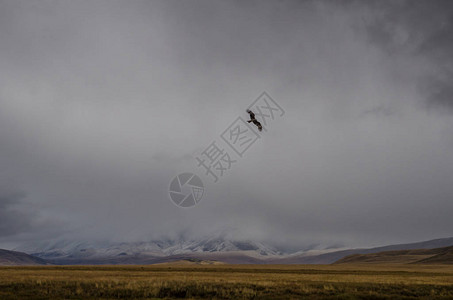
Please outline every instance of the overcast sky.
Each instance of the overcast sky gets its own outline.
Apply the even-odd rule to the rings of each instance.
[[[21,243],[57,239],[137,241],[184,235],[188,239],[227,233],[231,238],[256,240],[292,247],[319,243],[325,245],[369,246],[453,236],[453,3],[449,1],[145,1],[32,1],[0,0],[0,247],[10,248]],[[197,165],[195,158],[239,116],[247,117],[245,110],[264,90],[286,110],[224,177],[214,184]],[[205,196],[197,206],[187,209],[178,208],[168,198],[168,184],[181,171],[199,174],[206,187]]]

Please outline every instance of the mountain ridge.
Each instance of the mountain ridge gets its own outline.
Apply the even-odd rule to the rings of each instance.
[[[6,266],[29,265],[46,265],[50,263],[47,260],[21,252],[2,249],[0,249],[0,265],[2,266]]]
[[[263,243],[258,242],[233,240],[220,237],[214,237],[197,240],[178,240],[162,240],[146,242],[126,243],[107,243],[69,242],[61,241],[37,247],[26,247],[22,251],[27,252],[34,257],[42,259],[49,263],[60,265],[85,264],[151,264],[189,259],[217,261],[226,263],[245,264],[330,264],[350,255],[374,253],[385,251],[420,249],[428,249],[453,246],[453,238],[445,238],[413,243],[399,244],[370,248],[344,249],[333,248],[327,249],[312,249],[299,251],[291,253],[285,253]]]
[[[355,254],[344,257],[333,264],[349,264],[353,263],[358,264],[380,264],[384,263],[387,264],[395,263],[402,264],[400,263],[415,264],[453,264],[453,246],[429,249],[400,250],[386,251],[376,253],[360,254]]]
[[[364,254],[381,252],[385,251],[400,250],[425,249],[429,249],[453,246],[453,237],[448,238],[442,238],[419,242],[412,243],[396,244],[384,246],[375,247],[371,248],[363,248],[349,249],[331,252],[315,256],[307,257],[294,257],[282,258],[279,262],[286,264],[331,264],[349,255],[358,254]]]

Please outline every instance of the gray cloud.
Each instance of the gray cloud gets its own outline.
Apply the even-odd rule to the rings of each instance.
[[[453,144],[451,114],[432,114],[418,103],[443,103],[450,108],[451,66],[446,60],[451,54],[449,42],[443,40],[451,27],[450,5],[440,2],[419,1],[415,6],[405,2],[253,1],[134,1],[126,3],[119,1],[4,1],[0,5],[0,181],[16,181],[26,196],[18,207],[7,197],[1,207],[17,216],[1,223],[8,236],[1,243],[40,239],[103,239],[129,241],[181,235],[195,237],[227,232],[236,237],[263,240],[290,247],[314,244],[371,245],[419,240],[450,235],[453,191],[451,187]],[[215,184],[196,165],[195,156],[216,139],[238,115],[246,117],[245,108],[265,89],[286,111],[221,181]],[[172,177],[185,170],[198,173],[208,188],[203,201],[195,208],[183,210],[173,205],[166,194]],[[41,216],[44,226],[29,225],[34,215]]]
[[[0,237],[4,237],[25,232],[31,230],[31,216],[17,208],[18,204],[18,201],[24,196],[16,194],[16,195],[3,194],[0,198]]]
[[[453,41],[451,37],[453,30],[453,4],[449,1],[438,0],[434,1],[382,1],[373,3],[371,11],[374,15],[365,21],[366,25],[366,33],[370,41],[386,50],[394,59],[403,60],[416,66],[405,66],[414,71],[418,79],[418,85],[421,93],[425,96],[427,107],[451,110],[453,106],[453,67],[452,63],[453,49]]]
[[[63,234],[65,230],[59,226],[66,224],[54,216],[50,216],[45,213],[39,205],[33,204],[27,199],[27,195],[14,187],[14,182],[10,180],[9,181],[2,177],[3,181],[0,185],[0,243],[7,246],[15,244],[11,241],[25,241],[32,240],[39,241],[51,238],[57,235]]]

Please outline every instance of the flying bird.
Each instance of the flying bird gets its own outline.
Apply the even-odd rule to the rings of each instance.
[[[252,122],[257,126],[259,131],[262,131],[262,127],[261,123],[257,120],[256,121],[255,115],[251,110],[247,109],[247,114],[248,112],[250,116],[250,120],[247,120],[248,123]]]

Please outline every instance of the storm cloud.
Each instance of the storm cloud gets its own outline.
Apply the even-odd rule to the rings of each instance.
[[[373,3],[373,16],[367,20],[364,28],[369,39],[372,43],[384,49],[393,60],[398,59],[411,64],[406,67],[414,71],[414,75],[419,76],[418,81],[420,91],[426,98],[426,105],[430,108],[453,109],[453,67],[452,63],[453,49],[453,40],[451,36],[453,29],[453,4],[449,1],[439,0],[437,1],[418,1],[414,2],[408,1],[378,2]]]
[[[452,54],[453,8],[449,1],[48,1],[0,1],[0,180],[5,183],[0,186],[0,246],[40,239],[67,239],[133,241],[175,236],[198,237],[226,233],[238,239],[253,239],[291,247],[301,247],[308,244],[367,246],[451,236],[453,203],[453,149]],[[220,181],[215,184],[194,159],[239,116],[247,117],[245,110],[264,90],[286,110]],[[206,193],[199,205],[189,209],[178,208],[168,198],[169,181],[180,172],[195,172],[206,185]],[[21,196],[10,196],[11,185],[21,191]],[[33,225],[39,218],[41,226]]]

